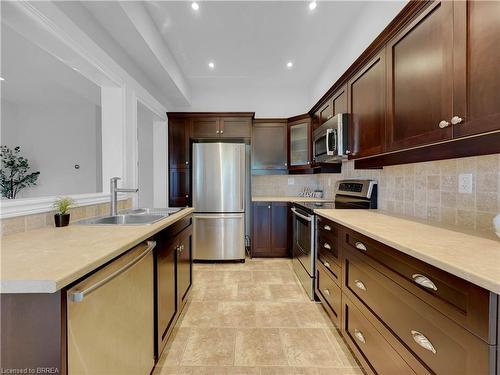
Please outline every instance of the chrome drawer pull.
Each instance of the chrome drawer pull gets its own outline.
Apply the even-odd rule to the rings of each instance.
[[[356,287],[364,291],[368,290],[366,288],[366,287],[363,282],[359,280],[354,280],[356,281],[354,283]]]
[[[413,274],[412,277],[415,282],[416,283],[428,289],[430,289],[436,291],[437,291],[437,287],[436,286],[430,279],[425,276],[421,274]]]
[[[323,265],[328,268],[330,268],[330,264],[328,262],[324,262]]]
[[[326,295],[330,296],[330,291],[328,289],[324,289],[323,291]]]
[[[367,249],[365,245],[361,242],[355,242],[355,247],[358,249],[363,251],[367,251]]]
[[[357,329],[355,329],[354,332],[355,337],[361,342],[364,343],[366,343],[365,337],[364,336],[361,331],[360,331]]]
[[[331,231],[331,227],[328,225],[324,225],[324,229],[328,231]]]
[[[434,347],[427,337],[425,336],[421,333],[417,331],[411,329],[411,333],[413,338],[416,343],[425,349],[430,351],[434,354],[436,354],[436,351]]]
[[[331,250],[331,246],[327,243],[324,243],[323,247],[324,245],[324,249],[325,248],[329,250]]]

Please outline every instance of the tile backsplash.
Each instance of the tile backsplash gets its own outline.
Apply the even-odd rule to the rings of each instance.
[[[304,187],[323,189],[325,198],[333,198],[335,183],[339,179],[358,178],[366,178],[378,180],[379,208],[392,213],[409,216],[483,232],[493,231],[492,219],[500,210],[500,154],[384,167],[382,170],[355,170],[353,161],[344,162],[341,174],[265,176],[252,176],[252,195],[257,196],[296,196]],[[470,175],[472,179],[472,193],[459,193],[459,175]]]
[[[46,227],[54,227],[54,212],[45,212],[43,213],[21,216],[10,218],[0,220],[1,222],[1,236],[8,235]],[[109,214],[109,203],[103,203],[101,204],[75,207],[70,209],[70,223],[87,218]],[[132,207],[132,199],[129,199],[118,201],[118,210],[125,209]]]

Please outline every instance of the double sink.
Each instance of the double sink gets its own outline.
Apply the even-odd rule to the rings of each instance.
[[[143,225],[152,224],[182,210],[184,208],[164,208],[160,209],[148,208],[141,208],[137,209],[130,209],[122,211],[117,215],[104,216],[86,219],[77,222],[76,224],[85,225]]]

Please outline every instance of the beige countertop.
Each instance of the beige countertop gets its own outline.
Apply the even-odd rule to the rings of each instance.
[[[365,235],[409,255],[500,295],[500,240],[485,238],[430,224],[373,211],[365,210],[351,210],[317,209],[317,214]]]
[[[320,201],[324,202],[328,201],[332,201],[333,199],[318,198],[314,198],[295,196],[252,196],[252,202],[316,202]]]
[[[151,236],[193,212],[193,208],[186,208],[177,213],[150,225],[123,226],[119,225],[72,225],[62,228],[45,228],[6,236],[1,239],[0,270],[0,293],[52,293],[66,286],[111,260],[115,258]]]

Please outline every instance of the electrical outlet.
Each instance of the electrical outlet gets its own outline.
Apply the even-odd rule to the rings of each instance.
[[[460,174],[459,177],[459,193],[470,194],[472,193],[473,187],[473,175],[471,174]]]
[[[288,185],[294,185],[294,179],[293,177],[289,177],[288,180]]]

